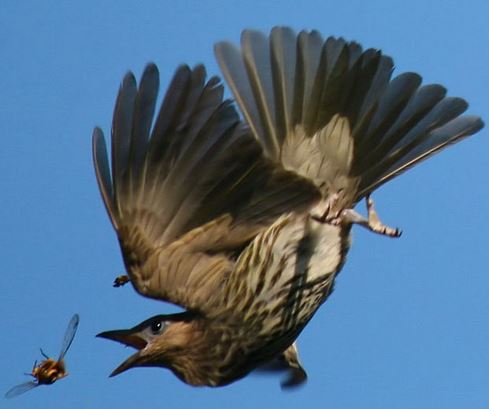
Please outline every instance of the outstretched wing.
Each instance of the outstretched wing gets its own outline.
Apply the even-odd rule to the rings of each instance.
[[[179,66],[170,84],[152,130],[151,127],[159,83],[159,75],[156,65],[150,64],[145,69],[138,88],[133,73],[127,74],[122,83],[116,103],[112,128],[112,157],[110,169],[103,133],[96,127],[93,134],[93,154],[98,183],[112,223],[117,232],[129,276],[136,290],[143,295],[175,303],[190,309],[207,311],[216,291],[230,270],[241,247],[284,212],[304,209],[319,198],[317,190],[313,185],[289,172],[283,171],[264,158],[261,147],[241,123],[232,105],[223,99],[223,90],[216,76],[207,81],[204,67],[200,65],[191,70],[188,66]]]
[[[35,381],[29,381],[24,383],[17,385],[9,390],[5,395],[5,398],[9,399],[15,397],[28,391],[40,385]]]
[[[391,80],[393,65],[392,59],[373,49],[362,50],[359,44],[332,37],[323,40],[318,31],[294,33],[290,28],[275,27],[269,36],[250,30],[243,30],[240,49],[227,42],[218,43],[215,48],[216,57],[248,124],[263,147],[268,157],[314,182],[326,197],[333,192],[342,195],[341,204],[348,207],[387,181],[446,146],[478,131],[484,125],[478,117],[461,115],[469,105],[462,98],[446,97],[446,89],[440,85],[421,85],[421,77],[415,73],[403,73]]]
[[[63,360],[66,353],[71,345],[77,330],[79,323],[79,314],[74,314],[69,323],[64,336],[63,341],[58,360],[59,361]]]

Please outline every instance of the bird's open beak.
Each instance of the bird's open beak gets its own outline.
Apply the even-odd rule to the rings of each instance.
[[[113,377],[123,372],[136,366],[140,366],[138,364],[140,360],[140,352],[136,352],[138,353],[133,354],[113,371],[112,372],[109,376],[109,377]]]
[[[97,334],[97,337],[103,338],[115,341],[134,348],[140,350],[146,347],[147,343],[145,339],[140,336],[139,331],[132,329],[127,330],[119,330],[107,331]]]
[[[129,330],[118,330],[108,331],[97,334],[97,337],[103,338],[115,341],[134,348],[139,351],[131,356],[113,371],[109,376],[112,377],[117,375],[129,369],[139,365],[138,364],[141,358],[140,350],[144,349],[147,345],[147,341],[140,336],[138,331],[133,328]]]

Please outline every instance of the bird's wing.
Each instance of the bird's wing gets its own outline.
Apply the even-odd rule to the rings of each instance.
[[[344,206],[350,206],[382,184],[446,146],[478,131],[484,125],[479,117],[462,115],[468,105],[462,98],[447,97],[445,88],[440,85],[421,85],[421,77],[414,73],[404,73],[392,79],[393,60],[374,49],[363,50],[359,44],[331,37],[324,41],[318,31],[294,33],[290,28],[275,27],[269,36],[248,29],[242,32],[241,49],[227,42],[216,43],[215,53],[223,73],[247,122],[269,158],[310,179],[322,190],[324,196],[340,192]]]
[[[204,67],[200,65],[191,70],[187,65],[178,68],[169,86],[153,128],[152,124],[159,84],[159,74],[156,66],[152,63],[146,67],[138,88],[132,72],[126,75],[119,90],[112,123],[111,166],[109,161],[102,129],[95,128],[93,135],[93,155],[98,184],[110,218],[119,238],[124,259],[131,281],[137,291],[143,295],[175,303],[194,310],[206,311],[216,289],[232,267],[235,252],[284,212],[303,209],[318,198],[318,191],[313,185],[289,172],[285,172],[264,158],[261,147],[246,128],[242,126],[234,109],[228,101],[223,101],[223,90],[216,76],[207,81]]]

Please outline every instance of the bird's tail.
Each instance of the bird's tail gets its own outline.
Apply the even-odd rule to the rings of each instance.
[[[393,60],[374,49],[363,50],[359,44],[331,37],[324,41],[317,31],[295,34],[290,28],[273,28],[269,37],[262,33],[248,30],[243,32],[240,49],[227,42],[218,43],[214,49],[224,75],[249,126],[269,157],[284,167],[310,179],[319,187],[324,197],[335,193],[341,196],[342,205],[352,205],[384,183],[440,150],[474,133],[484,127],[481,118],[474,116],[461,116],[468,106],[465,100],[455,97],[447,97],[445,87],[435,84],[421,86],[421,77],[415,73],[403,73],[392,79]]]

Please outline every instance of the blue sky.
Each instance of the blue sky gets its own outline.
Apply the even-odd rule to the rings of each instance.
[[[163,90],[178,63],[205,63],[211,74],[219,73],[211,50],[214,42],[224,39],[238,41],[242,28],[268,29],[277,24],[320,30],[325,36],[333,34],[377,48],[394,57],[398,72],[411,70],[421,73],[426,81],[447,85],[450,94],[467,98],[470,112],[489,119],[489,3],[485,1],[395,1],[391,0],[317,1],[94,1],[72,2],[2,0],[0,4],[0,139],[0,230],[1,278],[0,391],[25,380],[40,347],[56,357],[68,321],[75,311],[81,315],[79,330],[66,359],[70,376],[51,387],[42,387],[0,405],[11,408],[119,408],[154,407],[183,408],[221,407],[242,408],[273,407],[384,408],[466,407],[489,408],[489,274],[487,266],[489,212],[488,129],[445,152],[381,188],[373,197],[385,222],[401,227],[405,234],[398,240],[386,239],[355,228],[353,248],[333,294],[299,338],[303,362],[309,374],[309,384],[295,393],[281,393],[278,378],[253,376],[222,389],[195,389],[181,383],[168,370],[136,369],[110,379],[106,376],[132,352],[117,344],[93,337],[100,331],[131,326],[152,315],[175,310],[172,306],[141,298],[129,286],[113,290],[111,281],[124,271],[119,249],[97,189],[91,161],[90,140],[94,124],[109,132],[114,100],[121,78],[129,68],[139,76],[148,60],[159,64]]]

